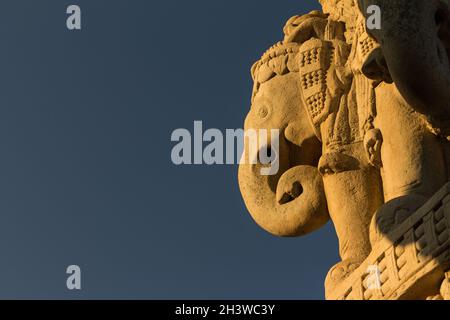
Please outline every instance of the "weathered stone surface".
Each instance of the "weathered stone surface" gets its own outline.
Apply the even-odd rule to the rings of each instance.
[[[279,129],[281,133],[277,155],[281,168],[276,176],[262,176],[259,169],[261,164],[242,164],[238,173],[241,191],[249,211],[262,228],[277,236],[299,236],[315,231],[331,219],[338,235],[341,261],[329,271],[325,285],[328,299],[450,299],[450,184],[450,68],[448,53],[450,49],[450,11],[446,0],[425,1],[421,0],[396,1],[388,0],[321,0],[323,12],[314,11],[306,15],[291,17],[284,28],[285,39],[268,50],[252,69],[254,83],[251,109],[245,123],[245,129]],[[369,5],[379,5],[381,13],[381,30],[367,30],[365,13]],[[378,270],[377,286],[370,285],[367,270]]]

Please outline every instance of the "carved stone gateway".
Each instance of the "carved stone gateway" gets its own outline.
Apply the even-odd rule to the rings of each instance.
[[[316,11],[289,19],[284,29],[284,39],[270,48],[252,68],[254,83],[251,108],[245,123],[245,129],[280,129],[279,149],[271,151],[279,162],[279,172],[273,176],[260,175],[262,164],[240,164],[239,181],[242,194],[249,211],[260,226],[276,236],[299,236],[315,231],[331,220],[338,236],[341,261],[329,271],[325,285],[326,299],[450,299],[450,12],[447,0],[321,0],[323,12]],[[371,4],[381,8],[381,30],[368,30],[364,15]],[[246,141],[245,155],[249,154],[250,144]]]

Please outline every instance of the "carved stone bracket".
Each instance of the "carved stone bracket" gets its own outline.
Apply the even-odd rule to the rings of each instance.
[[[376,300],[425,299],[431,296],[437,295],[441,292],[443,298],[449,298],[450,242],[450,182],[438,192],[428,202],[396,229],[383,237],[374,248],[372,252],[359,268],[355,271],[332,292],[327,292],[327,298],[333,300]],[[379,278],[380,286],[376,288],[370,287],[370,275],[366,272],[374,265],[379,271]]]

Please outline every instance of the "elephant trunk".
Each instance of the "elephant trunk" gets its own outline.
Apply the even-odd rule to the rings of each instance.
[[[276,175],[269,176],[261,174],[262,164],[255,164],[241,163],[239,170],[239,184],[246,206],[257,224],[270,233],[277,236],[289,237],[300,236],[314,231],[324,225],[330,218],[328,213],[322,178],[316,166],[299,165],[291,167],[289,161],[289,154],[286,140],[280,142],[280,150],[276,156],[279,156],[280,170]]]

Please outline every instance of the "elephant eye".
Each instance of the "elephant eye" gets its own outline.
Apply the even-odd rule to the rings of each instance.
[[[258,107],[257,111],[257,115],[260,120],[266,119],[269,115],[269,108],[265,105],[261,105],[263,106]]]

